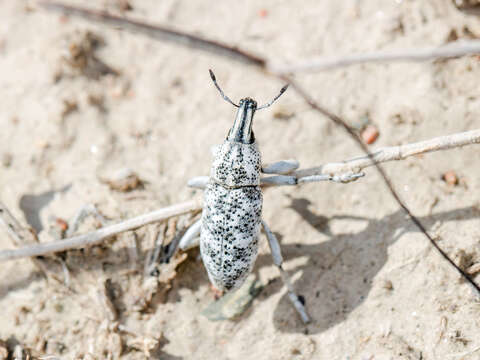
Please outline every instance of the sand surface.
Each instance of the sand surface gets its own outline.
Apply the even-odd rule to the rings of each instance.
[[[364,178],[352,184],[317,183],[298,187],[269,189],[264,195],[264,218],[281,240],[286,269],[293,278],[295,289],[304,296],[313,322],[305,327],[291,307],[263,236],[254,273],[265,287],[239,319],[213,322],[200,313],[215,299],[196,249],[176,257],[173,263],[160,268],[160,283],[143,275],[145,260],[158,230],[170,239],[194,219],[187,215],[160,227],[148,226],[89,249],[72,251],[44,261],[49,281],[29,259],[6,262],[0,266],[0,340],[20,343],[36,354],[55,355],[62,358],[189,359],[341,359],[345,360],[422,359],[480,359],[480,300],[407,218],[388,192],[374,169],[368,169]],[[202,195],[185,186],[189,177],[208,174],[211,161],[210,147],[223,141],[233,120],[235,109],[222,100],[209,79],[207,70],[212,67],[226,93],[235,101],[248,95],[263,104],[276,94],[283,84],[229,60],[148,39],[142,36],[43,11],[32,1],[0,1],[0,198],[20,220],[38,230],[40,241],[50,241],[61,232],[62,219],[69,222],[84,204],[93,204],[107,221],[114,222]],[[459,10],[448,0],[290,1],[232,1],[130,0],[133,9],[125,11],[127,15],[199,34],[289,62],[315,56],[446,44],[455,39],[480,37],[480,18]],[[355,126],[369,120],[381,133],[371,148],[403,144],[480,127],[480,62],[477,56],[451,60],[422,63],[369,64],[295,77],[317,101]],[[387,164],[385,168],[399,194],[446,251],[465,268],[480,262],[480,199],[476,191],[480,186],[478,145]],[[291,88],[272,108],[258,113],[253,128],[265,162],[294,157],[305,168],[362,154],[341,129],[311,110]],[[112,189],[104,180],[124,167],[135,171],[143,185],[127,192]],[[87,2],[116,13],[122,12],[116,0]],[[459,176],[458,186],[448,186],[441,175],[451,169]],[[87,232],[100,225],[90,217],[76,232]],[[5,231],[1,230],[0,248],[14,248]]]

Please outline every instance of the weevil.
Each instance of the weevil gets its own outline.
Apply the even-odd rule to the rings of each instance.
[[[232,128],[228,132],[226,140],[214,150],[214,158],[209,177],[196,177],[189,182],[190,186],[204,189],[204,204],[201,218],[189,228],[180,241],[179,248],[185,249],[195,246],[199,239],[201,256],[211,283],[220,291],[231,291],[241,286],[252,269],[258,253],[258,244],[260,228],[264,229],[272,255],[274,263],[279,269],[282,279],[288,290],[288,296],[304,323],[308,323],[310,319],[305,309],[303,297],[297,295],[293,289],[290,279],[282,267],[283,260],[279,243],[276,237],[262,218],[262,193],[260,185],[296,185],[301,182],[308,182],[328,180],[339,182],[347,182],[355,180],[364,174],[347,174],[341,177],[325,175],[313,176],[299,179],[289,174],[298,168],[299,164],[296,160],[283,160],[262,168],[261,155],[252,128],[253,120],[255,112],[269,107],[284,93],[289,85],[285,85],[271,101],[259,107],[256,101],[248,97],[241,100],[238,105],[228,98],[217,83],[215,75],[209,70],[211,79],[223,98],[238,109]],[[279,175],[261,178],[262,173]]]

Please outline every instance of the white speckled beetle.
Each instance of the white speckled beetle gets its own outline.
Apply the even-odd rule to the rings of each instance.
[[[201,256],[211,282],[219,290],[227,291],[235,289],[241,286],[251,271],[257,257],[260,226],[263,226],[267,235],[275,264],[279,267],[289,291],[289,296],[304,322],[308,322],[309,318],[302,302],[294,292],[287,276],[281,267],[282,261],[279,243],[261,217],[262,205],[262,193],[260,187],[260,175],[262,170],[260,153],[252,129],[253,117],[256,111],[270,106],[288,87],[284,86],[274,100],[258,108],[256,101],[250,98],[242,99],[237,106],[221,90],[211,69],[210,75],[215,85],[224,99],[238,108],[237,115],[224,143],[216,148],[215,155],[209,178],[194,179],[189,185],[205,189],[203,210],[201,219],[188,230],[180,242],[180,248],[185,249],[194,245],[199,231]],[[298,166],[297,161],[281,162],[281,167],[288,167],[287,172],[295,170]]]
[[[267,108],[281,96],[288,86],[284,86],[276,97],[260,108],[252,98],[243,98],[238,105],[231,101],[220,88],[211,69],[210,75],[214,84],[224,99],[238,108],[237,115],[224,143],[216,148],[210,177],[198,177],[189,181],[190,186],[205,189],[202,217],[188,229],[180,241],[179,248],[186,249],[197,245],[199,232],[201,256],[211,282],[218,290],[227,291],[235,289],[241,286],[252,269],[258,253],[258,238],[261,225],[267,236],[274,263],[279,269],[282,279],[288,290],[289,297],[304,323],[311,321],[305,309],[303,298],[296,295],[287,274],[282,267],[283,260],[278,240],[261,217],[262,205],[262,195],[260,184],[279,185],[295,185],[301,182],[306,182],[330,180],[340,182],[346,182],[354,180],[363,174],[355,174],[339,177],[324,175],[307,177],[301,179],[286,175],[298,168],[299,164],[296,160],[286,160],[274,163],[266,167],[262,167],[260,153],[252,129],[253,116],[257,110]],[[260,179],[261,173],[280,175]]]

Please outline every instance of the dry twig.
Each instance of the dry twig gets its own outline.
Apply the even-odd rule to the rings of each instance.
[[[301,170],[297,170],[294,174],[299,178],[312,175],[331,174],[339,174],[349,172],[359,172],[365,168],[384,162],[399,160],[403,160],[408,157],[425,153],[450,149],[467,145],[480,143],[480,130],[474,130],[446,136],[438,137],[428,140],[415,143],[389,147],[380,148],[365,156],[359,156],[345,161],[333,163],[329,163],[316,167]]]
[[[335,68],[345,67],[356,64],[382,62],[398,62],[402,61],[409,62],[416,62],[425,61],[443,58],[451,58],[480,53],[480,40],[459,40],[443,46],[395,50],[383,50],[365,53],[325,57],[303,61],[292,65],[278,65],[268,62],[267,67],[273,74],[284,74],[300,72],[312,72],[328,70]]]
[[[143,22],[131,19],[121,16],[112,15],[105,11],[93,10],[71,6],[53,1],[41,1],[40,4],[50,10],[58,11],[64,14],[77,16],[102,23],[117,26],[130,31],[141,33],[155,39],[174,43],[194,49],[198,49],[245,63],[263,67],[265,64],[265,60],[252,54],[209,39],[204,39],[198,36]]]
[[[34,245],[15,250],[6,250],[0,251],[0,261],[10,260],[23,257],[39,256],[62,251],[89,246],[101,243],[102,241],[122,232],[135,229],[145,225],[163,220],[173,217],[201,209],[201,205],[199,199],[186,202],[177,204],[167,207],[109,226],[81,235],[58,241]]]

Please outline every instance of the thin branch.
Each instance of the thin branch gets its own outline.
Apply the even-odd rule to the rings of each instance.
[[[284,74],[300,72],[311,72],[320,71],[349,66],[354,64],[384,62],[398,62],[402,61],[413,62],[425,61],[443,58],[451,58],[469,55],[480,54],[480,40],[459,40],[443,46],[395,50],[383,50],[365,53],[324,57],[303,61],[290,65],[276,65],[273,63],[267,63],[268,70],[275,74]]]
[[[331,174],[337,174],[351,172],[359,172],[365,168],[384,162],[399,160],[403,160],[408,157],[425,153],[450,149],[467,145],[480,143],[480,129],[451,135],[438,137],[428,140],[415,143],[389,147],[380,148],[366,156],[359,156],[345,161],[333,163],[329,163],[316,167],[298,170],[293,174],[299,178],[312,175]]]
[[[0,261],[10,260],[25,257],[39,256],[77,248],[81,248],[98,244],[111,237],[122,232],[135,229],[145,225],[167,219],[171,217],[184,214],[201,209],[201,204],[199,200],[194,200],[177,204],[148,213],[134,218],[81,235],[76,236],[59,241],[32,245],[15,250],[6,250],[0,251]]]
[[[265,65],[265,60],[250,53],[213,40],[203,38],[199,36],[159,26],[136,20],[110,14],[106,11],[94,10],[72,6],[53,1],[40,1],[40,5],[44,6],[46,9],[60,12],[64,14],[78,16],[96,22],[117,26],[129,31],[141,33],[147,36],[159,40],[179,44],[188,48],[197,49],[218,55],[227,57],[233,60],[262,67]]]

